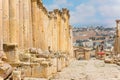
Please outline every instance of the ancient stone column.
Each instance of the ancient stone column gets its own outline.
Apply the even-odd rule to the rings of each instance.
[[[20,18],[19,20],[20,14],[20,5],[19,7],[20,3],[20,0],[16,0],[16,42],[18,45],[18,49],[19,47],[20,42],[19,44],[20,37],[19,36],[20,32],[19,34],[20,30],[19,28],[20,26]]]
[[[53,23],[54,21],[53,32],[53,45],[52,43],[53,47],[53,50],[56,51],[57,51],[57,18],[58,17],[54,16],[54,20]],[[55,12],[54,11],[54,13],[55,13]]]
[[[3,28],[2,24],[3,20],[2,18],[3,14],[1,13],[3,13],[2,2],[4,0],[0,0],[0,54],[3,50]]]
[[[18,28],[17,23],[17,5],[16,7],[17,0],[9,0],[9,21],[10,19],[9,24],[9,28],[10,36],[9,34],[10,38],[10,42],[12,43],[16,43],[17,41],[17,26]]]
[[[41,44],[45,42],[41,41],[43,40],[42,35],[43,37],[42,32],[42,28],[41,28],[43,25],[43,21],[42,17],[44,17],[40,14],[42,14],[42,10],[43,6],[41,0],[39,0],[37,4],[38,4],[37,9],[37,17],[38,15],[37,24],[38,26],[36,31],[38,35],[37,36],[37,48],[39,48],[43,49],[42,47],[43,45]]]
[[[74,56],[73,49],[73,37],[72,26],[70,26],[70,30],[68,31],[70,31],[69,42],[69,47],[70,45],[69,50],[70,55],[73,59]]]
[[[4,0],[2,4],[3,4],[3,43],[8,43],[9,41],[9,0]]]
[[[23,0],[20,0],[19,7],[19,47],[20,49],[24,49],[24,40],[23,27],[24,27],[23,24],[24,24],[23,19],[24,18],[23,15]]]
[[[41,7],[40,3],[41,4],[40,0],[38,1],[37,2],[37,12],[36,13],[37,17],[37,21],[36,26],[37,24],[36,31],[36,48],[40,48],[41,46],[41,45],[40,41],[41,43],[40,38],[41,40],[40,27],[41,27],[40,24],[41,23],[40,20],[41,19],[40,16],[41,12],[40,11],[40,5]]]
[[[64,33],[65,37],[64,35],[65,39],[64,37],[65,40],[64,47],[65,45],[64,49],[65,47],[65,52],[69,53],[68,52],[69,48],[68,49],[69,43],[68,44],[69,40],[69,23],[68,10],[65,8],[62,9],[63,15],[64,19],[65,17],[64,26]]]
[[[117,32],[117,36],[120,37],[120,20],[116,20]]]
[[[65,22],[66,20],[64,16],[63,11],[62,13],[61,26],[60,30],[61,28],[60,32],[61,36],[60,34],[60,39],[62,43],[62,45],[60,42],[60,46],[62,47],[60,47],[62,52],[66,52],[65,45],[66,47],[66,42],[65,38],[66,40],[65,27]]]
[[[114,46],[114,50],[116,54],[120,54],[120,20],[116,20],[116,30],[117,28],[116,33],[115,42]]]
[[[54,11],[56,19],[55,23],[56,21],[56,28],[57,34],[56,32],[57,36],[57,51],[61,50],[60,49],[60,33],[61,21],[61,12],[57,9],[54,10]]]
[[[29,47],[33,47],[33,42],[32,38],[33,40],[32,33],[32,18],[31,5],[31,0],[28,1],[29,7],[29,18],[30,16],[29,21],[29,36],[28,34],[29,38]]]
[[[32,5],[31,3],[32,8],[31,6],[32,12],[32,27],[33,39],[33,47],[37,47],[37,35],[39,34],[36,34],[37,26],[38,26],[37,23],[37,17],[38,19],[37,10],[37,0],[32,0]]]
[[[30,47],[31,39],[31,35],[30,31],[31,27],[31,22],[30,24],[31,20],[31,17],[30,19],[31,15],[31,11],[30,8],[31,10],[30,5],[30,0],[25,0],[27,1],[23,1],[23,29],[24,43],[24,48],[27,49]],[[37,35],[37,34],[36,33],[36,35]]]
[[[44,45],[44,50],[47,50],[48,48],[48,41],[49,37],[48,34],[48,30],[49,22],[48,13],[45,7],[43,7],[43,24],[44,36],[45,44],[44,42],[45,47]]]
[[[43,18],[44,14],[44,13],[43,9],[44,7],[42,3],[42,2],[39,2],[39,27],[38,28],[39,32],[39,36],[38,34],[39,38],[39,43],[40,41],[39,48],[42,48],[40,49],[45,50],[45,35],[44,22],[44,16]]]
[[[54,22],[54,12],[50,11],[52,12],[49,12],[49,27],[48,28],[49,32],[48,35],[49,33],[48,45],[51,49],[52,51],[53,49],[53,45],[54,47],[53,42],[54,42],[53,35]]]

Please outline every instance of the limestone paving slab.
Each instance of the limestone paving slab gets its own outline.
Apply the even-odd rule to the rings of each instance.
[[[118,66],[114,64],[107,64],[103,62],[105,61],[100,60],[92,59],[88,61],[82,60],[77,60],[71,63],[68,67],[64,69],[55,76],[54,79],[51,80],[120,80],[120,66]]]

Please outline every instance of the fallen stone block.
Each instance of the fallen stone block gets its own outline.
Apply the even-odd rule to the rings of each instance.
[[[107,56],[104,60],[105,63],[112,63],[110,64],[116,63],[114,59],[113,58],[109,58]]]
[[[22,53],[24,54],[19,54],[19,57],[20,61],[25,62],[30,62],[30,58],[31,56],[32,55],[28,54]]]
[[[40,62],[47,60],[44,58],[38,58],[32,57],[31,60],[31,62],[38,63],[42,63]]]
[[[21,71],[16,71],[15,69],[12,73],[13,80],[21,80]]]
[[[37,54],[37,49],[35,48],[31,48],[30,47],[29,52],[33,54]]]
[[[33,66],[32,71],[32,77],[39,78],[50,78],[52,75],[52,69],[51,65],[49,61],[42,61],[40,65],[36,66]]]
[[[12,68],[9,64],[5,63],[2,63],[0,66],[0,77],[3,77],[1,78],[6,79],[12,72]]]
[[[32,67],[30,66],[24,66],[22,67],[21,68],[21,74],[22,78],[27,77],[31,77],[32,75]]]
[[[116,62],[116,64],[120,66],[120,62]]]
[[[37,54],[36,57],[39,58],[49,58],[49,54],[41,53],[43,54]]]

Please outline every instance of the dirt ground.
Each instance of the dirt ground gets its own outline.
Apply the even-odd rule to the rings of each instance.
[[[120,80],[120,66],[118,66],[114,64],[105,64],[104,61],[100,60],[92,59],[87,61],[83,60],[77,60],[72,62],[68,67],[64,69],[56,75],[54,79],[51,80]]]

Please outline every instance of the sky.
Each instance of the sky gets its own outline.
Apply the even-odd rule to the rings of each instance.
[[[68,8],[70,12],[70,24],[73,26],[86,26],[97,25],[101,25],[105,26],[114,27],[116,26],[116,22],[115,21],[116,19],[120,19],[120,0],[43,0],[43,3],[48,10],[48,11],[52,11],[52,10],[57,8],[60,9],[64,8]]]

